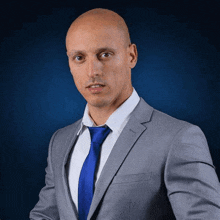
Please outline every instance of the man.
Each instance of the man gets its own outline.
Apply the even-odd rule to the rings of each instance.
[[[40,192],[39,201],[30,214],[30,219],[39,220],[72,220],[76,219],[119,220],[136,219],[140,220],[205,219],[220,220],[220,192],[219,183],[204,135],[197,126],[173,118],[152,108],[140,97],[132,86],[131,79],[131,70],[137,64],[137,50],[135,44],[131,44],[128,29],[124,21],[118,14],[106,9],[94,9],[85,13],[76,19],[69,28],[66,39],[66,46],[70,69],[77,88],[87,102],[83,118],[71,125],[56,131],[52,138],[49,147],[48,164],[46,171],[46,185]]]

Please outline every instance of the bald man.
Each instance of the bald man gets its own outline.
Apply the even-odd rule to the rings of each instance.
[[[137,64],[137,52],[136,45],[131,43],[127,26],[122,18],[114,12],[104,9],[93,9],[80,16],[71,24],[66,37],[66,46],[70,70],[77,88],[87,102],[84,113],[83,118],[72,124],[55,132],[50,141],[45,181],[46,184],[39,194],[39,201],[30,213],[30,219],[35,220],[90,220],[94,219],[101,220],[157,220],[210,219],[215,220],[220,219],[220,190],[219,183],[204,134],[197,126],[174,118],[156,110],[150,106],[140,97],[132,86],[131,77],[131,70]]]

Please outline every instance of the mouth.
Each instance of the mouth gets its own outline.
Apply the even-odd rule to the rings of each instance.
[[[105,85],[103,84],[95,83],[97,84],[91,84],[88,86],[87,87],[91,93],[96,94],[102,92],[103,88],[104,90]]]
[[[91,84],[86,87],[87,88],[95,88],[104,87],[105,85],[104,84],[96,83],[95,84]]]

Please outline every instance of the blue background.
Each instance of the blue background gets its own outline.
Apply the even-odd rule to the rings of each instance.
[[[2,24],[0,37],[1,103],[0,113],[1,119],[1,205],[0,220],[28,219],[29,212],[37,202],[40,189],[44,186],[44,179],[48,146],[50,138],[57,129],[72,123],[81,117],[86,103],[75,87],[68,66],[65,48],[65,35],[70,24],[80,14],[90,9],[97,7],[109,8],[117,12],[125,18],[129,27],[132,41],[137,44],[139,55],[138,63],[132,73],[133,84],[138,93],[152,106],[172,116],[200,126],[207,138],[218,176],[220,176],[220,136],[219,121],[220,81],[220,31],[219,1],[212,0],[202,1],[162,1],[145,1],[145,3],[121,1],[105,3],[101,1],[90,2],[58,1],[40,1],[20,2],[9,0],[0,10]]]

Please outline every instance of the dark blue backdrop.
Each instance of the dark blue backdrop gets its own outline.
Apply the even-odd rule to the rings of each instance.
[[[219,1],[179,1],[175,4],[171,1],[145,1],[146,5],[130,2],[125,5],[113,2],[104,4],[100,2],[92,3],[68,1],[64,2],[52,1],[45,2],[37,1],[26,3],[10,1],[1,8],[1,20],[2,18],[0,63],[1,71],[1,173],[1,207],[0,220],[28,219],[29,212],[38,200],[39,191],[43,187],[48,146],[51,135],[59,128],[68,125],[81,117],[85,106],[85,102],[74,85],[68,66],[65,48],[65,35],[70,24],[78,15],[87,10],[96,7],[101,7],[113,9],[124,17],[130,29],[132,42],[137,44],[139,55],[138,63],[132,73],[133,77],[133,84],[140,96],[155,108],[177,118],[188,121],[201,127],[207,138],[218,176],[220,176],[219,118],[220,82],[220,48],[219,35],[220,18],[218,14],[220,8]]]

